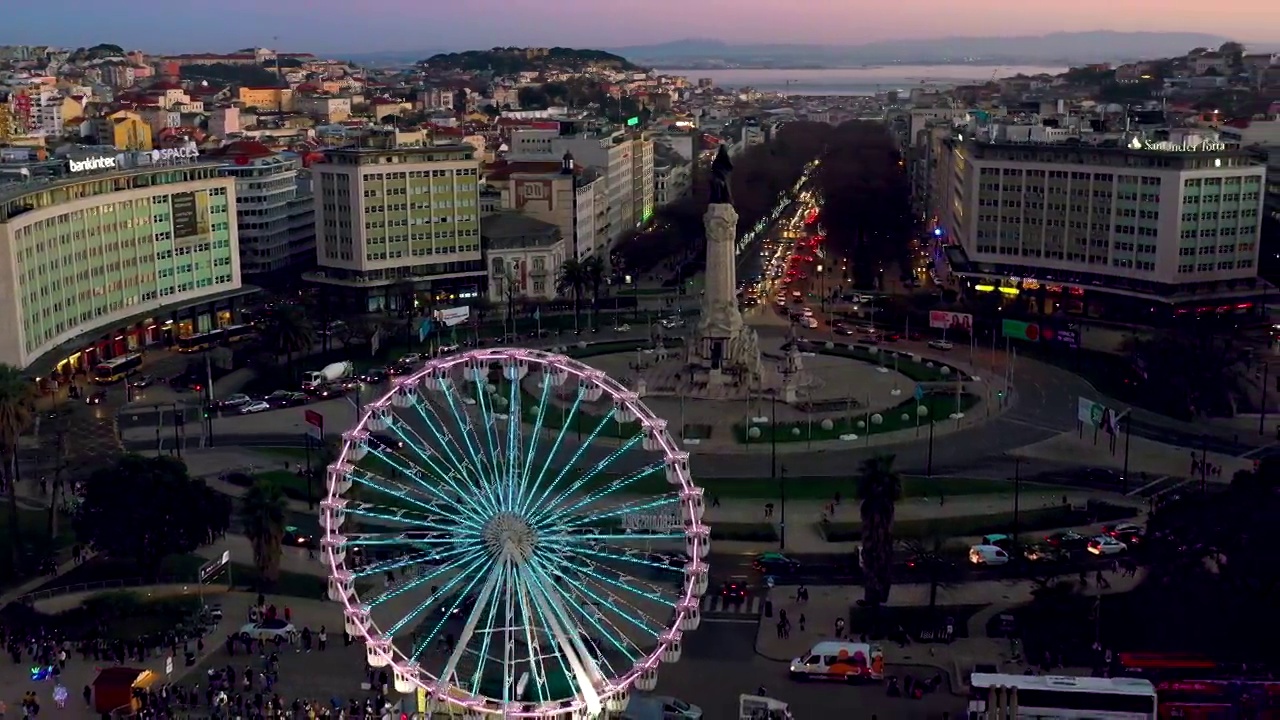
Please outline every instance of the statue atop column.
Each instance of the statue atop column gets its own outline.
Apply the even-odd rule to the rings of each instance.
[[[733,204],[730,181],[730,177],[733,170],[733,165],[725,147],[722,143],[711,165],[710,194],[709,204]]]

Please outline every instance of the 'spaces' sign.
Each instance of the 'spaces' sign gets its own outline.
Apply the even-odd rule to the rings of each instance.
[[[929,325],[931,328],[952,330],[962,330],[966,332],[971,332],[973,327],[973,318],[971,314],[946,311],[931,311],[929,317]]]

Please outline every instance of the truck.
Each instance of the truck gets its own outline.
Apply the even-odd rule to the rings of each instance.
[[[740,699],[739,720],[794,720],[787,703],[770,697],[755,695],[741,694]]]
[[[355,366],[349,361],[330,363],[319,371],[311,371],[304,373],[302,386],[304,390],[312,390],[353,375]]]

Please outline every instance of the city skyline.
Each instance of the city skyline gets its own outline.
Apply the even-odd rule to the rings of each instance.
[[[797,0],[790,5],[781,33],[774,5],[757,0],[742,0],[731,5],[723,0],[651,0],[643,15],[618,15],[605,5],[575,0],[540,5],[523,0],[479,0],[463,5],[427,5],[401,0],[368,0],[357,7],[328,0],[278,0],[270,6],[248,0],[225,0],[215,6],[177,6],[144,0],[122,6],[85,5],[77,0],[48,0],[7,9],[7,29],[0,29],[0,44],[44,44],[75,47],[107,42],[154,52],[224,52],[241,47],[262,46],[321,53],[452,50],[503,45],[626,47],[702,36],[734,43],[804,43],[850,45],[867,42],[971,36],[1019,36],[1097,30],[1212,33],[1249,43],[1271,45],[1280,40],[1259,34],[1280,26],[1280,4],[1261,0],[1230,0],[1207,15],[1192,6],[1171,13],[1166,4],[1143,0],[1120,10],[1104,0],[1086,0],[1049,9],[984,0],[959,6],[939,0],[920,0],[907,6],[856,3],[838,4],[828,0]],[[992,26],[990,17],[1000,17],[1000,25]]]

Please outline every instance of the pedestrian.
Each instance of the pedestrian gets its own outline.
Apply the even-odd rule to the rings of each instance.
[[[712,507],[720,507],[721,504],[719,496],[713,493],[712,498]]]
[[[1098,569],[1095,574],[1095,584],[1098,589],[1109,589],[1111,586],[1109,581],[1104,576],[1102,569]]]
[[[941,506],[945,505],[945,494],[940,493],[939,500],[940,507]]]
[[[835,633],[837,639],[843,639],[846,625],[844,618],[837,618],[835,621]]]
[[[774,504],[770,502],[764,505],[764,516],[766,520],[772,518],[774,510]]]
[[[317,638],[318,650],[322,652],[327,648],[327,639],[326,626],[322,625],[318,631]]]
[[[801,632],[805,632],[806,617],[804,613],[800,613],[798,619],[798,625]]]

